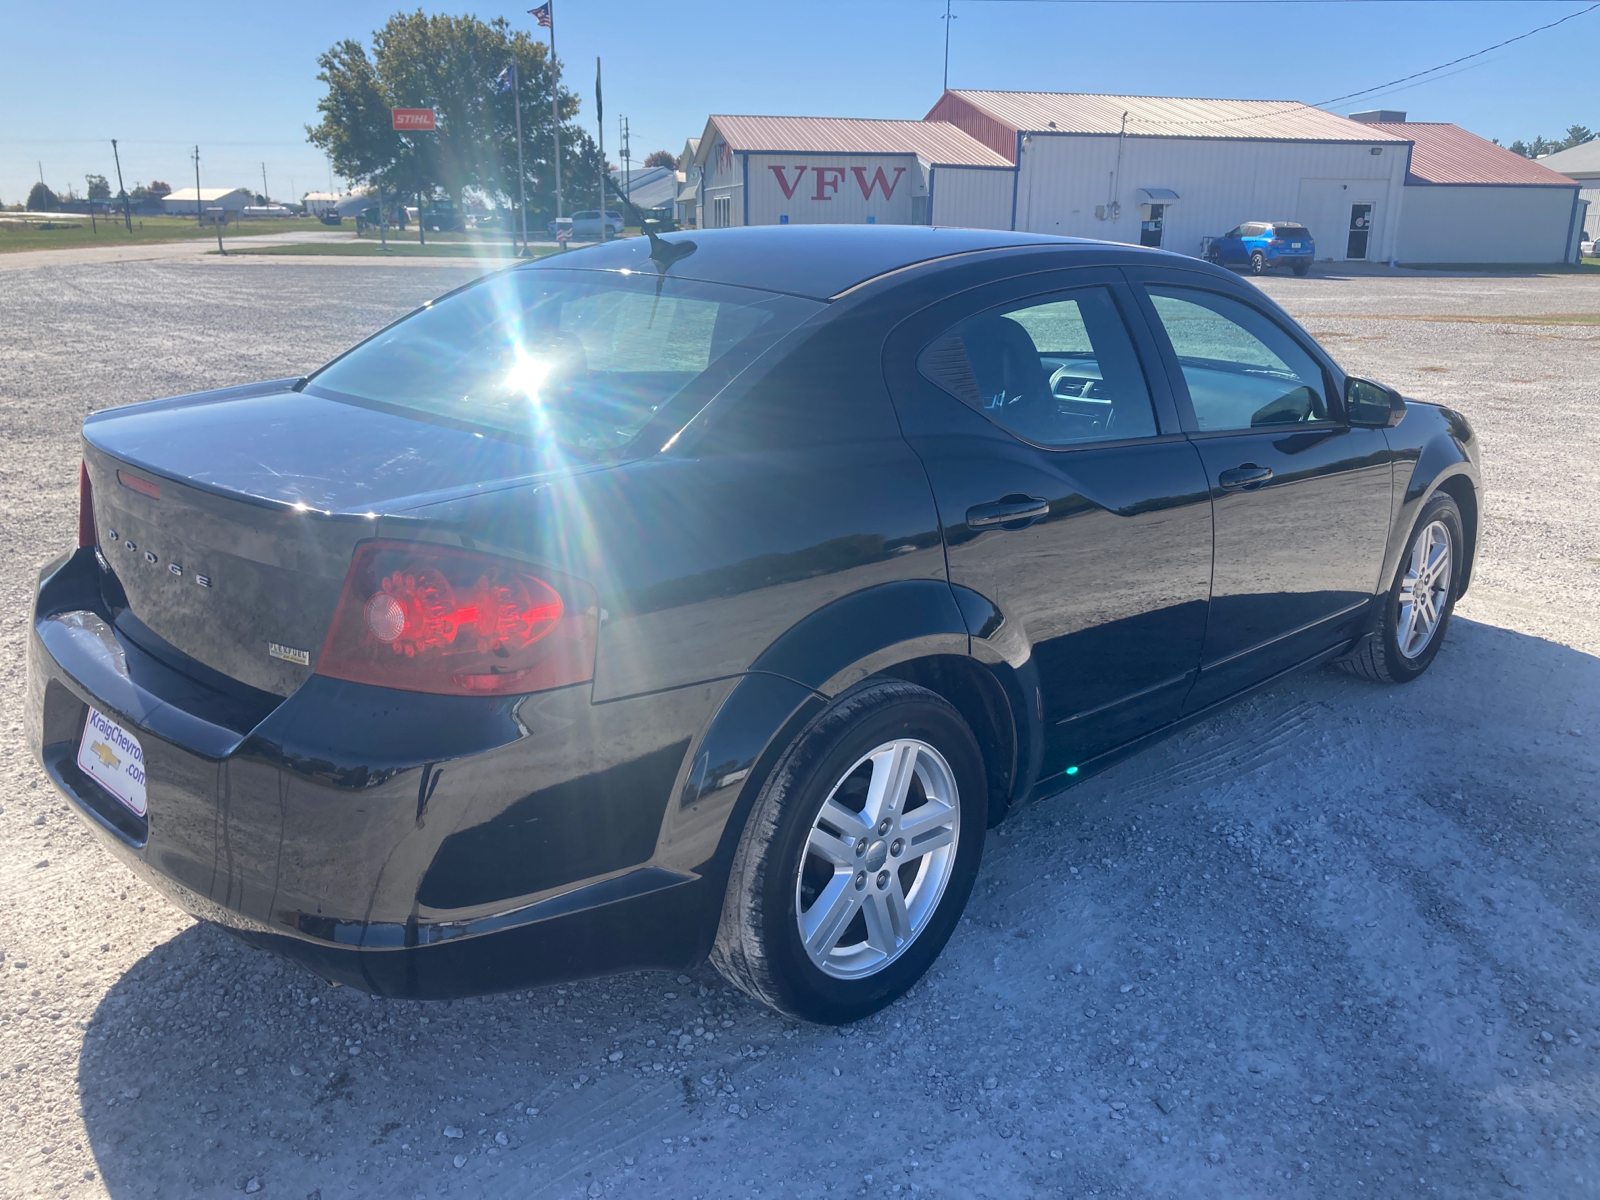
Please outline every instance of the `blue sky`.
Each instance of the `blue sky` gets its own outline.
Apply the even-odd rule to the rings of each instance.
[[[272,193],[285,197],[328,186],[325,160],[304,141],[303,125],[315,121],[317,54],[343,37],[367,38],[397,8],[393,1],[260,5],[75,0],[70,6],[17,5],[6,15],[0,60],[0,202],[17,202],[40,173],[58,191],[96,171],[114,179],[109,138],[119,138],[126,185],[159,177],[177,188],[194,180],[188,150],[200,143],[204,186],[260,186],[263,161]],[[950,61],[951,87],[1289,99],[1315,103],[1430,67],[1588,6],[1586,0],[1406,0],[1345,3],[1073,3],[955,0]],[[636,158],[657,147],[678,151],[711,111],[918,118],[937,100],[941,88],[944,0],[814,0],[805,4],[717,0],[556,0],[558,47],[569,81],[585,98],[584,122],[592,128],[594,58],[604,57],[608,155],[615,159],[615,117],[629,116]],[[1599,10],[1421,84],[1338,107],[1405,108],[1414,119],[1450,121],[1502,141],[1560,134],[1572,122],[1600,128],[1600,89],[1595,88]],[[487,18],[501,14],[532,27],[522,6],[449,6]]]

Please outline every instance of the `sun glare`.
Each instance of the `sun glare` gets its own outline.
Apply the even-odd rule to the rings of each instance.
[[[508,390],[524,394],[530,401],[537,401],[540,389],[550,370],[550,363],[544,359],[531,357],[522,349],[518,347],[514,362],[505,378],[505,385]]]

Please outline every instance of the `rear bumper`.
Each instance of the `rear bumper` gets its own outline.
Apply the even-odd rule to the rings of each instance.
[[[42,572],[28,646],[26,737],[47,773],[115,856],[187,911],[338,982],[386,995],[440,999],[630,969],[682,966],[704,955],[715,928],[723,880],[707,867],[721,830],[675,841],[669,801],[691,745],[732,683],[593,706],[583,685],[527,698],[438,697],[356,685],[316,676],[285,700],[219,685],[103,604],[93,551],[78,551]],[[138,736],[145,754],[149,813],[140,819],[76,767],[77,745],[91,704]]]

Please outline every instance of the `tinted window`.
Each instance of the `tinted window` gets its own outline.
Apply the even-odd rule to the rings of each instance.
[[[962,321],[925,349],[917,365],[928,379],[1010,431],[1038,445],[1061,446],[1104,440],[1154,436],[1156,428],[1148,387],[1122,317],[1108,288],[1080,288],[1039,300],[993,310]]]
[[[1276,225],[1274,229],[1274,236],[1281,239],[1302,240],[1310,239],[1309,233],[1303,226],[1295,225]]]
[[[1195,289],[1151,286],[1149,293],[1179,360],[1200,430],[1207,431],[1269,427],[1323,420],[1328,418],[1324,379],[1319,364],[1279,326],[1253,307],[1227,297]]]
[[[704,376],[724,375],[732,368],[718,366],[735,349],[763,346],[819,309],[820,304],[746,289],[635,276],[544,269],[510,271],[452,295],[395,324],[322,369],[309,380],[305,390],[338,399],[379,404],[529,438],[559,454],[588,459],[603,458],[630,441],[662,406]]]

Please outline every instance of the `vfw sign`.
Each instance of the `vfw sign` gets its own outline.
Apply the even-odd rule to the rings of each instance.
[[[863,223],[869,219],[881,223],[909,223],[912,213],[912,196],[924,190],[915,156],[874,156],[830,161],[826,156],[752,156],[749,167],[750,217],[751,224],[804,223]]]
[[[768,168],[776,177],[785,199],[793,199],[800,187],[806,172],[810,169],[814,183],[814,193],[808,198],[818,202],[828,202],[834,200],[845,177],[847,169],[839,166],[795,166],[793,182],[788,179],[785,166],[770,163]],[[895,167],[892,179],[887,177],[882,166],[875,167],[869,180],[866,167],[857,166],[848,168],[863,199],[870,202],[875,192],[880,192],[886,201],[892,199],[905,174],[905,167]]]

